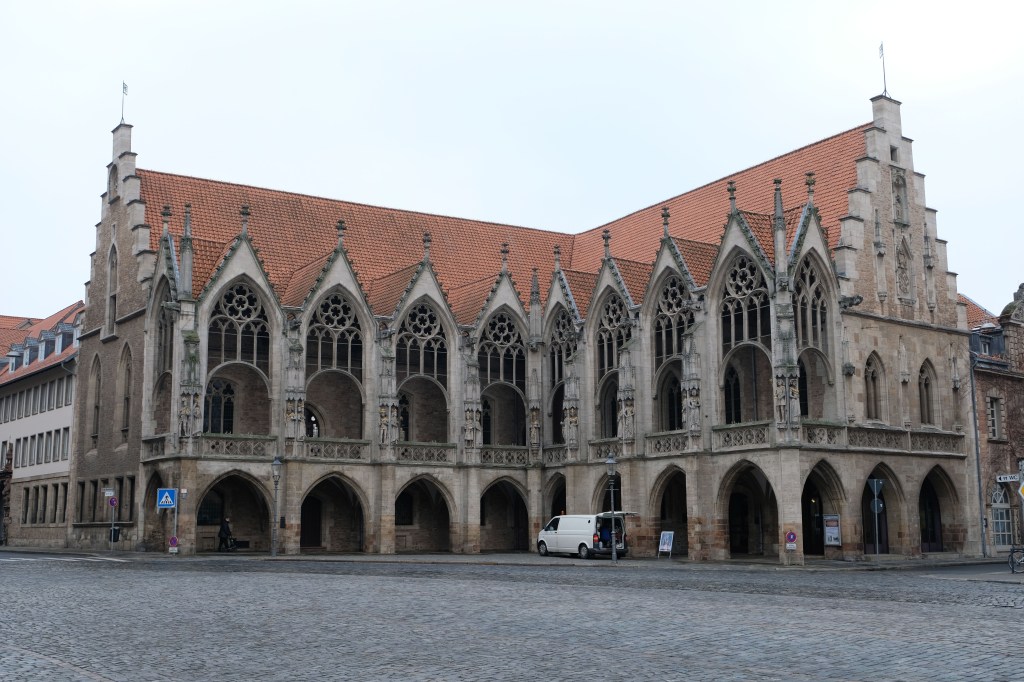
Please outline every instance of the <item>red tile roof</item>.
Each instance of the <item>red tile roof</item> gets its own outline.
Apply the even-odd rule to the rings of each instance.
[[[962,294],[958,294],[958,301],[967,305],[967,319],[969,328],[974,329],[988,322],[999,326],[998,316],[984,308],[968,297]]]
[[[413,212],[139,169],[146,221],[151,227],[151,248],[157,248],[162,228],[161,210],[166,203],[175,213],[168,228],[172,235],[181,236],[184,204],[191,204],[194,244],[193,293],[202,291],[241,229],[240,206],[250,206],[249,236],[280,299],[287,305],[300,305],[337,242],[336,221],[344,218],[347,228],[343,243],[375,315],[391,315],[423,255],[423,233],[432,233],[431,264],[461,321],[475,317],[482,281],[492,285],[501,268],[500,244],[509,243],[508,269],[522,301],[528,301],[532,268],[537,268],[543,282],[554,269],[553,247],[561,248],[562,265],[581,313],[586,315],[595,278],[605,252],[600,232],[606,227],[611,233],[610,248],[635,303],[641,302],[662,235],[661,206],[667,206],[672,212],[670,231],[699,287],[706,284],[729,213],[727,181],[735,180],[737,205],[746,212],[769,257],[775,247],[762,222],[773,212],[774,178],[781,178],[789,240],[807,196],[804,173],[817,173],[814,201],[833,247],[839,236],[839,219],[848,212],[847,192],[856,186],[856,160],[865,155],[864,132],[868,126],[862,125],[675,197],[576,236],[530,228]],[[547,296],[547,288],[541,290],[542,304]]]
[[[31,322],[31,326],[14,329],[0,329],[0,345],[5,355],[12,345],[25,343],[28,339],[39,339],[44,332],[56,332],[60,324],[73,324],[77,315],[84,309],[84,303],[79,301],[43,319],[25,318]],[[8,368],[0,372],[0,385],[16,381],[74,356],[78,347],[72,346],[62,351],[20,367],[15,372]]]

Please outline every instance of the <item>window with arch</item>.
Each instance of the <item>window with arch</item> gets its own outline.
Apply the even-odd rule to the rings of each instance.
[[[310,438],[318,438],[321,433],[321,420],[315,411],[308,406],[304,406],[304,413],[305,435]]]
[[[165,280],[161,287],[160,294],[156,297],[157,305],[157,311],[154,367],[155,375],[157,377],[173,369],[173,339],[174,321],[173,312],[167,304],[171,303],[170,289]]]
[[[484,330],[480,341],[478,354],[479,374],[482,388],[497,382],[512,384],[525,393],[526,387],[526,371],[525,348],[521,333],[512,316],[505,312],[500,312],[490,318]]]
[[[117,314],[118,274],[118,258],[116,248],[112,246],[108,256],[107,285],[106,323],[108,335],[114,333]]]
[[[992,490],[990,498],[992,523],[992,541],[995,546],[1009,546],[1013,544],[1013,533],[1010,500],[1004,485],[997,484]]]
[[[90,432],[94,446],[97,442],[100,429],[101,417],[102,413],[101,406],[101,395],[102,391],[101,384],[102,377],[100,360],[97,356],[93,362],[91,368],[89,382],[89,402],[92,414],[91,417],[91,427]]]
[[[438,381],[442,387],[446,387],[447,371],[447,347],[445,334],[439,316],[431,305],[423,302],[414,305],[404,318],[398,333],[397,344],[396,371],[399,383],[412,376],[421,375],[431,377]]]
[[[678,374],[669,368],[662,377],[658,394],[659,403],[657,407],[659,418],[659,431],[671,431],[680,430],[684,427],[682,411],[683,403],[683,391]]]
[[[624,301],[617,293],[611,293],[604,301],[597,331],[597,365],[599,378],[618,368],[621,349],[631,339],[632,325],[631,320]]]
[[[306,366],[307,376],[324,369],[339,369],[351,374],[362,384],[363,346],[360,325],[351,301],[341,293],[331,293],[321,300],[312,317],[307,334],[306,353]]]
[[[871,355],[866,362],[864,370],[865,390],[865,415],[867,420],[882,420],[882,413],[881,395],[882,387],[882,374],[880,362],[875,355]]]
[[[827,353],[829,348],[828,321],[828,303],[824,284],[810,257],[805,257],[798,268],[794,288],[794,304],[797,344],[800,349],[811,347],[817,348]]]
[[[919,373],[918,382],[920,421],[921,425],[935,425],[935,420],[933,398],[933,377],[927,364],[921,366]]]
[[[244,282],[236,282],[222,293],[214,309],[208,329],[208,362],[210,370],[226,362],[238,361],[253,365],[265,374],[269,374],[270,360],[270,341],[268,316],[261,299],[254,289]]]
[[[131,417],[132,383],[132,355],[129,349],[125,348],[121,358],[118,380],[118,386],[120,397],[120,428],[123,440],[127,440]]]
[[[759,342],[769,349],[771,346],[771,323],[769,297],[765,277],[753,259],[746,255],[739,255],[732,261],[724,287],[724,295],[721,307],[722,345],[723,354],[744,342]]]
[[[203,418],[203,433],[213,433],[228,434],[233,433],[235,393],[235,389],[231,383],[223,379],[215,378],[208,383],[205,398],[205,408]]]
[[[577,353],[578,345],[575,325],[571,316],[566,309],[560,307],[555,319],[549,339],[549,360],[552,385],[556,385],[565,379],[565,364]]]
[[[669,358],[680,356],[684,351],[684,338],[694,322],[694,314],[689,302],[690,296],[681,278],[673,275],[666,280],[659,293],[654,323],[654,340],[655,368],[659,367]]]

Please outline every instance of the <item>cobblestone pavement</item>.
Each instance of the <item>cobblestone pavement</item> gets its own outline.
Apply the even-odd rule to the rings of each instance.
[[[509,555],[500,558],[404,557],[393,560],[304,560],[233,556],[185,558],[1,552],[0,565],[0,680],[499,680],[588,678],[606,680],[1008,680],[1024,675],[1024,584],[997,563],[966,574],[937,567],[895,571],[845,570],[828,566],[792,570],[769,565],[724,565],[628,560],[618,563]]]

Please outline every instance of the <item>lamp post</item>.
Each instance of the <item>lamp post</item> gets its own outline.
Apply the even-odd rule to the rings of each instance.
[[[613,455],[610,454],[606,461],[607,470],[609,481],[609,487],[611,514],[611,531],[610,535],[611,539],[612,555],[612,559],[613,563],[617,563],[617,544],[615,534],[615,518],[614,514],[615,510],[614,497],[614,481],[617,463]]]
[[[277,557],[277,538],[278,516],[278,499],[279,483],[281,476],[283,464],[279,456],[276,456],[271,464],[271,471],[274,484],[274,493],[271,529],[272,533],[271,542],[271,557]]]

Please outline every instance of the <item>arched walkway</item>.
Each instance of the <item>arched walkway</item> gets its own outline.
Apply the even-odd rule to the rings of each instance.
[[[142,541],[143,547],[146,551],[164,551],[174,531],[174,510],[157,510],[157,489],[166,487],[159,472],[155,472],[149,479],[146,488],[143,505],[145,524]]]
[[[545,498],[549,502],[546,506],[548,513],[547,518],[543,519],[544,523],[552,517],[567,513],[566,483],[564,475],[560,474],[555,474],[547,484]]]
[[[360,552],[365,550],[365,524],[363,506],[355,490],[341,476],[330,476],[317,483],[307,494],[302,503],[300,515],[300,550],[304,552]]]
[[[218,532],[222,519],[229,518],[232,533],[238,542],[239,550],[270,551],[269,505],[260,488],[246,477],[239,474],[229,474],[214,483],[201,498],[197,512],[196,524],[197,552],[216,551],[218,543]]]
[[[396,552],[424,552],[451,551],[450,509],[444,495],[436,483],[429,479],[421,478],[413,481],[400,491],[395,501],[395,544]]]
[[[660,538],[661,533],[665,531],[673,532],[672,556],[684,556],[688,554],[688,520],[687,507],[686,476],[683,471],[676,469],[667,473],[662,483],[659,498],[655,500],[657,515],[653,530],[656,538]]]
[[[725,480],[720,498],[720,513],[726,518],[726,534],[725,548],[729,557],[749,555],[777,556],[779,551],[778,503],[773,488],[761,470],[749,462],[738,464]]]
[[[826,461],[821,461],[816,464],[805,481],[801,499],[803,542],[803,554],[813,556],[825,555],[828,545],[826,539],[826,518],[840,514],[844,498],[841,481],[835,471]],[[834,527],[829,537],[834,537],[838,529]]]
[[[902,497],[899,485],[892,471],[883,465],[877,465],[865,482],[861,497],[861,505],[863,532],[863,550],[865,555],[890,553],[890,540],[894,532],[898,534],[901,515],[900,504]],[[877,503],[872,481],[880,481],[877,494]]]
[[[517,487],[508,481],[497,481],[486,489],[480,500],[480,551],[528,551],[530,543],[528,515],[525,500]]]

